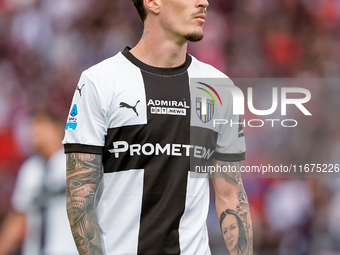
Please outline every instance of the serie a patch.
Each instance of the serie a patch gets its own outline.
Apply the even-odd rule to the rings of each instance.
[[[78,124],[77,121],[77,117],[76,117],[78,114],[77,106],[78,105],[74,104],[70,113],[70,115],[67,121],[67,123],[65,129],[66,130],[76,130]]]

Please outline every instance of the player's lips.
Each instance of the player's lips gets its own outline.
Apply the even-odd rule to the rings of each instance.
[[[205,22],[206,16],[205,14],[201,14],[194,17],[194,18],[199,20],[203,22]]]

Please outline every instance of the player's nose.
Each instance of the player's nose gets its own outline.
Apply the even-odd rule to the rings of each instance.
[[[209,4],[208,0],[198,0],[197,6],[198,5],[200,7],[206,8],[210,5]]]

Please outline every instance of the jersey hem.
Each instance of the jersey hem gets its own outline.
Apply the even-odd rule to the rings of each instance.
[[[103,155],[104,149],[104,147],[98,146],[87,145],[79,144],[65,144],[64,146],[64,150],[65,154],[70,153],[85,153],[94,154]]]
[[[245,152],[238,154],[226,154],[215,152],[213,156],[214,159],[222,161],[235,162],[245,160]]]

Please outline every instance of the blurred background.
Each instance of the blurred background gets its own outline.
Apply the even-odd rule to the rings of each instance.
[[[45,106],[57,109],[67,116],[73,94],[82,71],[104,59],[114,55],[126,46],[135,46],[142,33],[142,24],[131,0],[0,0],[0,223],[10,208],[10,201],[18,170],[22,162],[33,153],[29,141],[29,112],[34,108]],[[211,0],[205,30],[205,39],[201,42],[189,45],[189,52],[199,59],[216,67],[232,78],[316,77],[340,77],[340,0]],[[244,183],[249,199],[254,228],[254,254],[268,255],[283,254],[333,255],[340,254],[340,183],[338,179],[245,179]],[[275,137],[267,135],[266,130],[245,130],[248,149],[245,165],[288,163],[340,163],[340,130],[339,125],[340,93],[339,86],[331,88],[314,88],[311,95],[318,95],[312,110],[320,117],[314,117],[291,134],[277,129]],[[227,254],[220,232],[212,202],[208,221],[212,255]]]

